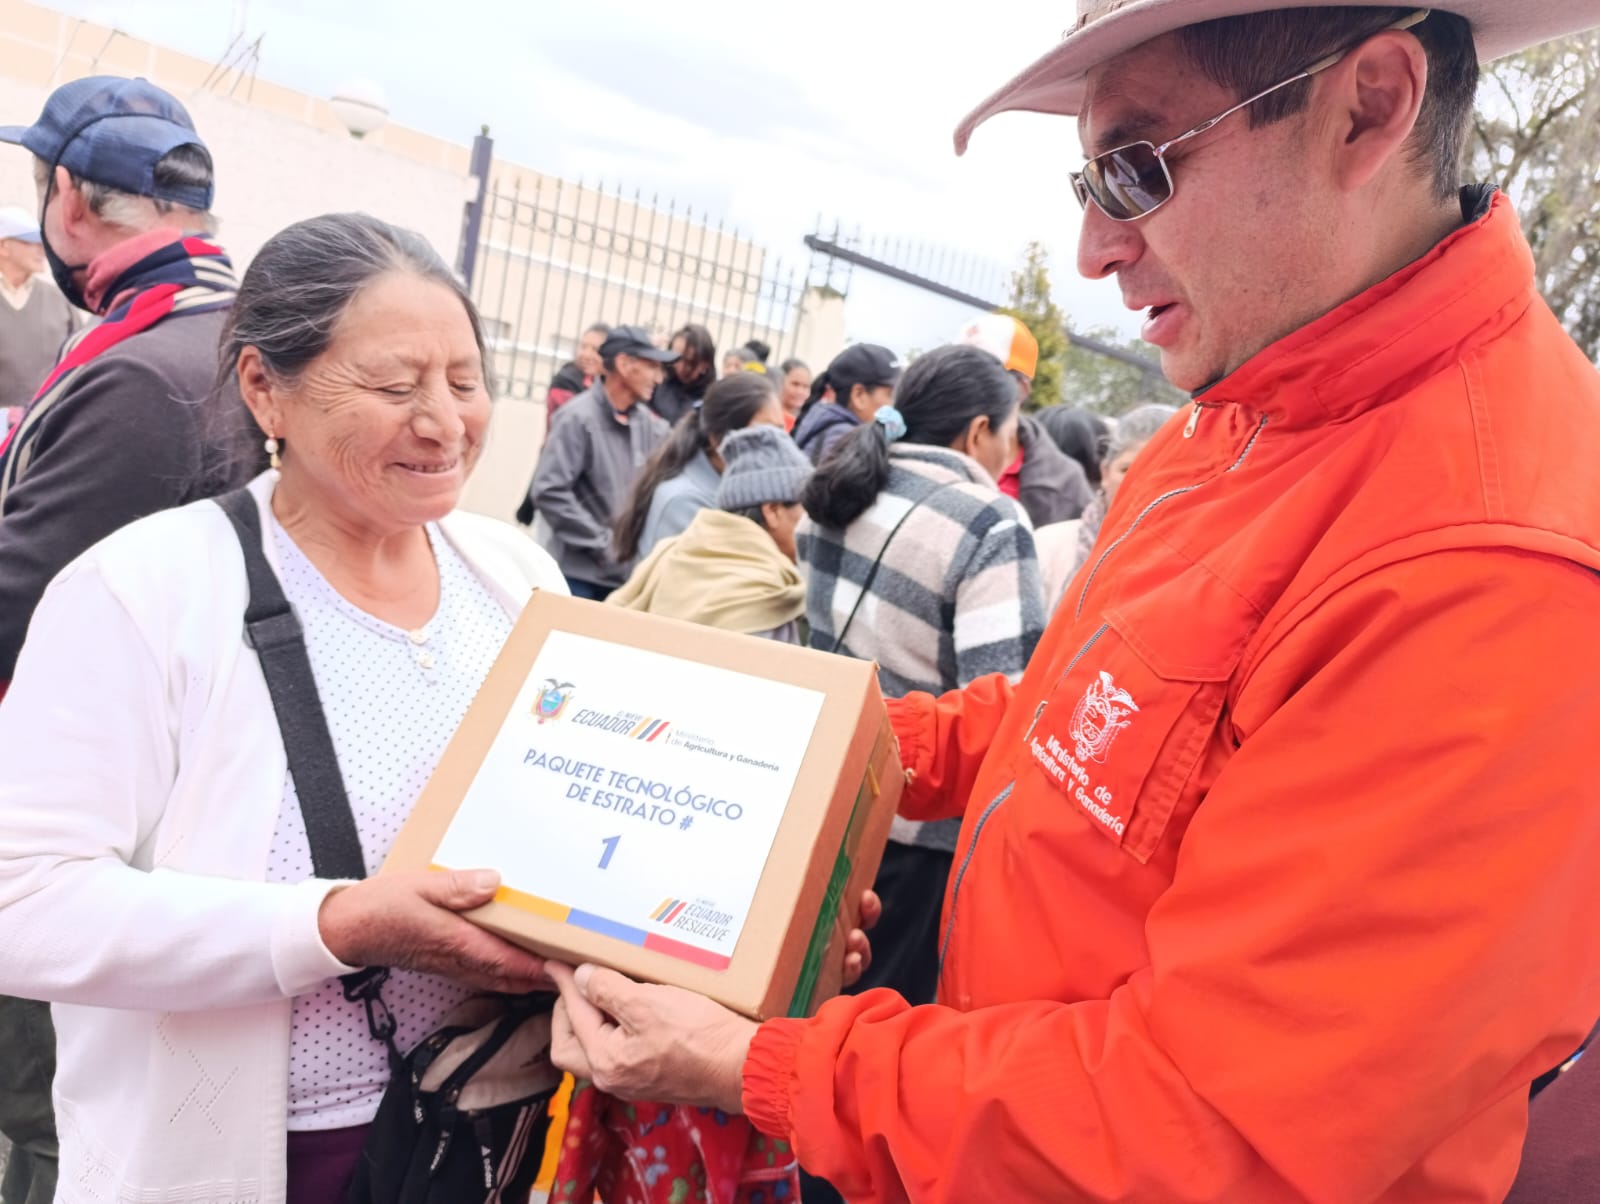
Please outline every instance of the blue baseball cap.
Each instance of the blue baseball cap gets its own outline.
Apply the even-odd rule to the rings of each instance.
[[[182,146],[195,146],[210,156],[184,106],[170,94],[145,80],[111,76],[93,76],[69,82],[54,90],[33,126],[0,126],[0,141],[20,144],[46,163],[66,166],[75,176],[133,194],[173,203],[202,212],[210,210],[214,189],[210,186],[158,186],[154,178],[155,165],[168,153]]]

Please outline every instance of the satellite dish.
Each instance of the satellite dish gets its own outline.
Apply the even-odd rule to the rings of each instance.
[[[388,121],[389,111],[384,91],[376,82],[363,79],[347,80],[336,89],[329,102],[333,113],[353,137],[359,139],[380,129]]]

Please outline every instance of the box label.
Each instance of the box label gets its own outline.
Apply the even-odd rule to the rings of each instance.
[[[441,868],[496,868],[502,875],[501,902],[718,970],[727,967],[737,943],[825,697],[817,691],[555,630],[548,637],[434,856]]]

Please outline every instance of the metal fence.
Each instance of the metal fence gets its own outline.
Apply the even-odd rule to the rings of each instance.
[[[804,238],[805,255],[786,262],[722,221],[644,192],[577,184],[506,165],[492,165],[492,145],[485,131],[472,147],[476,192],[466,203],[458,262],[484,320],[499,396],[516,399],[540,399],[553,376],[574,355],[581,332],[594,323],[641,325],[662,341],[688,322],[705,325],[723,352],[757,339],[769,345],[774,366],[794,353],[805,337],[808,312],[826,294],[847,295],[857,268],[975,309],[997,309],[1007,292],[1009,271],[1001,265],[945,246],[844,233],[837,222],[829,230],[819,218],[815,233]],[[1073,345],[1117,363],[1149,386],[1159,381],[1159,366],[1151,360],[1070,332]]]
[[[819,220],[817,231],[803,240],[816,261],[825,265],[823,278],[831,284],[835,272],[841,268],[846,272],[844,290],[857,267],[921,291],[980,310],[998,310],[1006,304],[1002,299],[1010,290],[1010,272],[1001,265],[942,246],[915,241],[863,236],[859,230],[846,236],[837,222],[829,232]],[[1066,328],[1065,333],[1072,346],[1117,366],[1141,395],[1153,400],[1165,400],[1170,391],[1157,361]]]
[[[552,375],[572,356],[582,331],[594,322],[641,325],[662,340],[688,322],[708,326],[719,349],[729,350],[756,338],[771,346],[774,365],[792,352],[804,322],[810,263],[784,262],[722,222],[655,197],[512,171],[489,181],[481,194],[476,252],[469,267],[473,296],[483,315],[501,397],[540,398]],[[470,202],[466,229],[474,225]]]
[[[847,294],[854,269],[858,267],[929,293],[973,308],[989,310],[1000,308],[994,298],[1006,295],[1010,272],[999,264],[946,246],[908,239],[895,239],[862,233],[859,227],[847,234],[836,220],[830,231],[819,217],[816,231],[803,240],[816,262],[821,261],[820,280]],[[834,283],[842,274],[842,283]]]

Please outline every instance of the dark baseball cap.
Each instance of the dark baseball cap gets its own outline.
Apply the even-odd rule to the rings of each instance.
[[[860,384],[869,389],[897,383],[902,366],[895,354],[887,348],[876,344],[862,343],[849,346],[829,363],[825,376],[840,400],[848,399],[854,385]]]
[[[680,358],[679,353],[657,347],[645,329],[637,326],[619,326],[613,328],[600,347],[599,353],[603,360],[610,360],[619,355],[628,355],[665,364],[674,362]]]
[[[78,177],[130,193],[181,205],[197,211],[210,210],[214,188],[158,186],[154,178],[155,165],[168,153],[182,146],[193,146],[210,155],[184,106],[173,96],[145,80],[111,76],[95,76],[69,82],[53,91],[34,125],[0,127],[0,141],[22,145],[47,164],[61,164]]]

